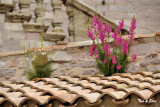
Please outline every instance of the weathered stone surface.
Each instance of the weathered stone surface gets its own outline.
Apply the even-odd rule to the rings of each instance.
[[[152,14],[149,13],[137,13],[136,16],[136,18],[140,20],[143,19],[143,20],[147,19],[151,21],[151,20],[158,21],[158,20],[160,16],[159,14],[154,14],[153,13],[151,18],[150,15]],[[156,28],[155,32],[151,32],[154,33],[158,30],[159,30],[159,26],[158,29]],[[147,25],[146,28],[148,27]],[[145,28],[144,26],[143,28]],[[136,29],[137,29],[137,28],[136,27]],[[144,31],[144,33],[145,33],[145,32]]]
[[[58,69],[59,68],[59,64],[58,63],[54,63],[51,65],[51,69],[54,70]]]
[[[32,23],[30,22],[31,23],[25,22],[24,21],[23,25],[25,32],[37,33],[41,33],[46,32],[47,28],[48,30],[49,25],[45,23],[45,24],[41,22],[34,23],[33,21]],[[42,21],[44,21],[43,19]],[[36,17],[37,17],[37,16],[36,15]]]
[[[16,74],[14,78],[19,81],[21,80],[21,77],[25,75],[25,70],[23,69],[17,69],[16,72]]]
[[[106,4],[111,4],[115,3],[114,0],[105,0]],[[99,0],[98,0],[98,2],[102,2]]]
[[[123,5],[128,4],[129,0],[115,0],[115,3],[118,4],[122,4]]]
[[[5,21],[5,14],[0,14],[0,23],[4,23]]]
[[[24,77],[21,77],[20,81],[27,81],[29,80],[25,77],[27,76],[22,76]]]
[[[6,14],[6,20],[5,18],[6,22],[14,23],[18,23],[29,22],[32,16],[30,16],[32,15],[28,13],[30,12],[26,13],[12,13],[10,12]]]
[[[3,44],[1,32],[0,30],[0,46],[4,45]]]
[[[153,1],[149,0],[142,0],[142,4],[147,5],[160,5],[160,1],[158,0],[151,0]]]
[[[12,81],[16,81],[16,78],[12,77],[10,77],[7,79],[6,80]]]
[[[126,70],[124,71],[128,72],[132,72],[130,73],[134,72],[138,72],[140,69],[140,65],[141,64],[137,63],[131,62],[133,63],[129,63],[127,66]]]
[[[80,67],[85,67],[83,68],[88,67],[92,67],[96,66],[96,62],[94,61],[83,61],[85,62],[81,62],[77,65]]]
[[[14,76],[16,73],[16,69],[0,69],[0,77],[10,76]]]
[[[58,51],[56,52],[55,52],[53,56],[54,56],[53,59],[53,61],[64,62],[68,62],[72,60],[72,56],[67,53],[68,52],[62,51]]]
[[[5,62],[1,62],[0,60],[0,68],[5,68],[6,67],[6,63]]]
[[[23,40],[25,39],[25,34],[26,36],[25,32],[19,31],[10,31],[8,35],[9,40],[10,39],[14,39]]]
[[[23,47],[25,46],[27,50],[29,44],[30,42],[30,47],[34,47],[36,43],[36,46],[39,46],[39,40],[21,40],[20,42],[20,46]]]
[[[146,38],[142,39],[144,40],[144,43],[155,42],[155,40],[156,42],[155,37],[151,38]]]
[[[155,71],[160,71],[160,64],[158,65],[148,65],[147,68],[148,71],[157,72]]]
[[[160,42],[160,36],[157,36],[156,38],[156,42]]]
[[[45,4],[46,11],[53,11],[53,9],[51,5],[52,4]]]
[[[49,41],[43,41],[43,43],[44,47],[51,46],[52,46],[52,43],[54,46],[54,43]]]
[[[8,68],[17,67],[19,65],[19,61],[18,58],[14,58],[7,61],[7,66]]]
[[[51,2],[51,0],[44,0],[44,3],[46,3],[50,4]]]
[[[79,67],[86,68],[91,67],[95,67],[96,66],[96,62],[94,61],[82,61],[84,62],[74,63],[66,63],[62,66],[65,68]]]
[[[86,34],[87,30],[88,16],[84,14],[82,14],[84,13],[76,9],[74,11],[73,9],[74,19],[74,23],[73,21],[74,25],[74,30],[73,28],[74,31],[75,41],[82,41],[89,40],[88,36],[87,38],[87,32]],[[78,25],[80,26],[75,26]]]
[[[40,40],[40,34],[38,33],[26,33],[27,40]]]
[[[8,4],[13,4],[13,0],[1,0],[1,3]]]
[[[5,26],[6,31],[7,30],[16,31],[23,31],[23,28],[22,23],[7,23],[6,21]]]
[[[3,51],[0,52],[7,52],[8,50],[11,51],[16,51],[23,50],[24,44],[22,48],[20,45],[19,40],[14,40],[6,39],[4,40],[3,38],[3,44],[4,48],[3,46]]]
[[[65,75],[72,75],[70,76],[77,75],[81,75],[83,69],[78,67],[75,67],[70,70],[67,70],[65,71]]]
[[[72,55],[72,61],[78,62],[84,59],[85,59],[85,53],[76,53]],[[78,57],[77,58],[77,56],[78,56]]]
[[[157,58],[158,56],[158,54],[156,52],[155,54],[151,54],[146,56],[145,59],[148,60],[152,60]]]
[[[130,51],[130,55],[135,54],[137,54],[139,57],[139,55],[143,55],[152,53],[156,53],[156,52],[160,51],[158,48],[160,48],[158,46],[160,45],[156,42],[152,42],[150,43],[144,44],[140,44],[132,46]]]
[[[136,5],[134,4],[138,5],[141,5],[141,0],[128,0],[130,4]]]
[[[30,3],[35,3],[35,0],[29,0],[32,2]]]
[[[119,20],[123,17],[124,18],[126,18],[124,13],[118,12],[114,12],[114,15],[113,12],[106,12],[105,15],[105,17],[110,19]],[[126,21],[126,20],[125,19],[125,21]]]
[[[11,76],[7,76],[9,75],[5,76],[5,80],[7,80],[11,79]]]
[[[134,12],[134,8],[133,5],[128,4],[128,5],[123,6],[125,5],[109,5],[109,11],[114,12]]]
[[[61,66],[64,68],[70,68],[75,67],[75,64],[67,63],[66,63]]]
[[[60,70],[56,70],[52,71],[51,76],[51,77],[56,76],[64,76],[65,75],[65,71],[67,70],[63,69],[58,69]]]
[[[160,59],[153,59],[155,60],[148,61],[144,61],[139,64],[143,67],[145,67],[152,64],[160,64]]]
[[[44,19],[48,19],[46,20],[50,19],[53,19],[53,12],[52,11],[50,12],[45,12]]]
[[[82,75],[94,75],[98,72],[96,71],[98,70],[92,69],[88,70],[84,70],[82,73]]]
[[[31,10],[35,10],[36,6],[36,3],[30,3],[30,8]]]

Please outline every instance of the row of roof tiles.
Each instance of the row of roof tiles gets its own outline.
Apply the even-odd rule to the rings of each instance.
[[[155,98],[158,102],[160,99],[156,96],[160,95],[160,72],[138,72],[136,73],[130,73],[116,74],[112,76],[108,77],[105,77],[101,75],[93,76],[75,76],[71,77],[67,76],[62,76],[50,78],[39,78],[35,79],[32,81],[26,81],[16,82],[4,81],[0,82],[0,106],[2,106],[8,104],[14,106],[20,106],[29,107],[30,103],[38,106],[46,106],[44,105],[50,106],[57,105],[56,101],[60,102],[59,105],[64,106],[78,106],[82,99],[86,106],[95,106],[100,107],[100,105],[106,103],[105,100],[105,96],[109,96],[113,104],[120,104],[120,105],[125,103],[128,104],[128,100],[133,98],[130,97],[134,94],[137,98],[142,100],[141,104],[142,103],[147,103],[142,101],[150,99],[154,100]],[[157,102],[154,104],[158,104]]]

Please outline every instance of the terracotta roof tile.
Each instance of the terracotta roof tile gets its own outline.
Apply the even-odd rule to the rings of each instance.
[[[9,91],[10,89],[11,88],[6,88],[0,87],[0,92],[3,93],[1,92],[5,93]]]
[[[133,93],[140,97],[140,98],[146,100],[144,99],[149,99],[150,97],[153,93],[151,90],[145,89],[144,90],[136,91],[129,92],[131,93],[129,94]]]
[[[7,98],[4,100],[2,101],[5,102],[11,102],[9,103],[13,104],[13,106],[18,107],[20,104],[26,97],[23,97],[19,98]]]
[[[160,95],[160,74],[159,72],[155,73],[149,72],[140,72],[136,73],[130,73],[114,74],[113,76],[107,77],[103,77],[102,75],[92,76],[62,76],[50,78],[38,78],[31,81],[13,82],[15,83],[7,82],[0,82],[0,106],[2,106],[8,102],[10,105],[15,106],[31,106],[31,103],[32,104],[37,107],[42,105],[53,106],[54,104],[55,103],[63,107],[66,106],[74,107],[82,105],[91,106],[95,106],[99,107],[101,105],[106,104],[106,101],[104,104],[104,102],[106,98],[114,104],[116,104],[111,106],[114,106],[118,104],[118,105],[129,104],[130,100],[132,100],[133,95],[134,95],[143,100],[152,98],[153,99],[159,100],[157,96]]]
[[[107,92],[102,94],[101,96],[109,95],[110,96],[117,100],[119,100],[125,97],[126,93],[123,91],[116,91],[114,92]]]

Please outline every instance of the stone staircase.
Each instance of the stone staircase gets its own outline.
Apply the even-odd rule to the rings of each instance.
[[[64,13],[63,15],[62,9],[65,4],[66,12],[68,15],[69,24],[68,29],[69,36],[67,37],[69,38],[67,42],[82,41],[87,40],[87,33],[86,35],[87,29],[87,25],[92,21],[92,17],[97,13],[100,17],[103,22],[111,26],[113,31],[117,26],[116,24],[107,19],[93,8],[87,5],[80,1],[76,0],[0,0],[0,14],[6,15],[4,20],[7,24],[6,23],[5,27],[11,27],[13,24],[15,28],[10,28],[13,29],[21,29],[21,33],[34,33],[32,34],[43,36],[44,41],[48,41],[63,44],[64,39],[68,36],[67,35],[63,28],[63,20]],[[44,2],[48,2],[51,8],[52,8],[52,12],[50,12],[50,15],[53,14],[53,17],[50,23],[46,23],[45,15],[46,9],[48,7],[46,7]],[[122,29],[122,34],[128,34],[128,32],[126,29]],[[33,5],[35,5],[35,9],[33,13],[30,11]],[[48,31],[49,27],[52,27],[53,30]],[[25,40],[27,38],[26,35],[23,39]],[[19,25],[23,26],[21,28],[17,25]],[[14,9],[18,7],[18,10]],[[2,25],[0,25],[0,26],[4,26]]]

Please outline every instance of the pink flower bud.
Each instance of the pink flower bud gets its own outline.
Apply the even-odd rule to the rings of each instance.
[[[115,64],[118,62],[116,60],[112,60],[112,63]]]
[[[116,66],[117,70],[121,69],[121,65],[118,65]]]
[[[106,63],[108,60],[109,59],[104,59],[104,63]]]
[[[133,58],[133,62],[136,62],[137,55],[135,54],[131,56]]]
[[[100,58],[98,54],[96,57],[98,60]]]

